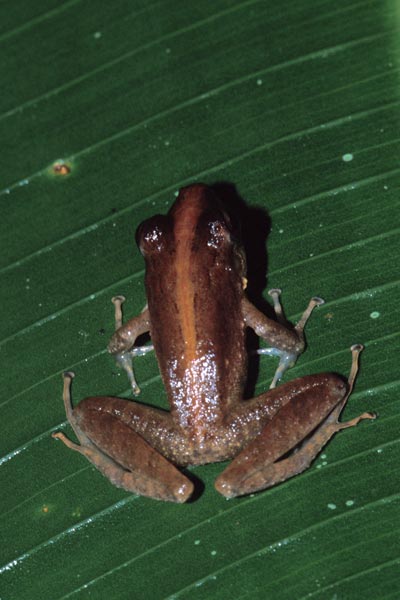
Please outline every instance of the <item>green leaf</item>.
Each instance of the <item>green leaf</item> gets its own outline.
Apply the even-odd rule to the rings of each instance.
[[[400,10],[396,1],[295,0],[291,2],[214,0],[201,2],[124,0],[105,2],[18,0],[0,5],[0,68],[1,207],[0,293],[3,309],[0,338],[2,360],[0,502],[1,526],[0,597],[8,600],[112,598],[119,599],[325,599],[395,598],[398,584],[400,507],[398,466],[400,461],[398,360],[399,170]],[[135,315],[145,303],[142,259],[134,243],[135,228],[145,218],[168,209],[177,189],[193,181],[230,182],[250,207],[264,207],[271,223],[265,260],[264,242],[249,262],[250,276],[267,279],[267,287],[281,287],[287,315],[295,321],[312,295],[321,295],[327,303],[316,311],[307,329],[308,348],[286,378],[326,370],[349,372],[351,343],[364,342],[361,371],[344,418],[375,410],[380,418],[338,434],[306,473],[252,497],[225,501],[212,486],[223,465],[210,465],[192,470],[206,485],[196,502],[177,506],[136,497],[114,488],[85,459],[51,438],[52,431],[63,429],[69,434],[61,397],[61,371],[75,370],[74,403],[87,395],[128,395],[126,378],[117,371],[105,348],[113,329],[112,294],[127,295],[126,314]],[[143,402],[167,406],[153,355],[137,361]],[[266,390],[275,364],[267,359],[261,363],[258,390]],[[53,164],[62,158],[72,172],[55,175]]]

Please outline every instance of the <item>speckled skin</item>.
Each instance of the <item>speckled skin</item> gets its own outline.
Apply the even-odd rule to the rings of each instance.
[[[302,333],[267,318],[248,301],[244,294],[245,260],[242,249],[236,240],[231,222],[213,191],[206,186],[199,184],[183,188],[167,216],[158,215],[144,222],[138,229],[137,240],[146,263],[146,288],[148,308],[117,330],[109,344],[110,353],[121,355],[132,347],[137,337],[146,331],[150,333],[171,408],[170,412],[116,398],[87,398],[68,414],[69,388],[64,393],[67,415],[81,442],[81,446],[69,445],[83,453],[115,484],[132,492],[164,500],[183,502],[193,493],[193,483],[176,468],[236,458],[216,480],[216,489],[229,498],[268,487],[304,469],[316,453],[308,452],[300,465],[288,466],[286,460],[275,462],[305,439],[346,397],[347,386],[340,377],[328,373],[303,377],[246,401],[242,400],[247,368],[245,329],[250,327],[280,352],[290,352],[295,358],[305,347]]]

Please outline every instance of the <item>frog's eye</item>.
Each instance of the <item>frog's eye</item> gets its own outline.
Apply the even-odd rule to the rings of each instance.
[[[168,223],[164,215],[158,215],[143,222],[138,228],[136,234],[136,241],[141,252],[145,256],[152,253],[161,251],[165,244],[166,236],[169,230]]]
[[[219,219],[208,222],[208,236],[207,245],[214,248],[219,248],[225,243],[230,241],[230,233],[224,221]]]

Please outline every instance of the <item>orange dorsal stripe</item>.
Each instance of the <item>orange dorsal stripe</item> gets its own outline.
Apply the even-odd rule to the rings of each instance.
[[[176,247],[176,290],[179,319],[181,324],[183,337],[185,344],[184,353],[185,359],[184,361],[187,366],[196,358],[196,329],[194,299],[194,289],[190,271],[191,263],[191,247],[194,236],[199,214],[201,212],[199,203],[193,203],[189,206],[185,206],[176,214],[174,232]]]

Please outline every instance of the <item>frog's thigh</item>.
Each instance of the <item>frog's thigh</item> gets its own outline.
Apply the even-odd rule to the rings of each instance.
[[[216,480],[215,488],[226,497],[233,497],[250,493],[270,487],[293,476],[307,468],[319,451],[337,429],[332,430],[332,424],[328,423],[332,409],[345,397],[346,385],[341,378],[333,374],[322,374],[316,378],[313,386],[302,390],[291,398],[265,426],[253,441],[249,443]],[[288,453],[306,438],[311,432],[315,432],[299,449],[287,458],[279,461],[281,457]]]
[[[89,452],[82,452],[115,485],[133,493],[157,499],[178,502],[185,502],[193,492],[193,484],[178,469],[156,450],[136,431],[126,422],[121,419],[121,414],[131,417],[136,412],[139,419],[145,416],[147,407],[136,405],[119,399],[98,397],[85,399],[74,410],[74,418],[79,429],[88,437],[91,442]],[[90,456],[94,447],[96,452],[95,460]],[[110,460],[114,464],[110,467]]]

